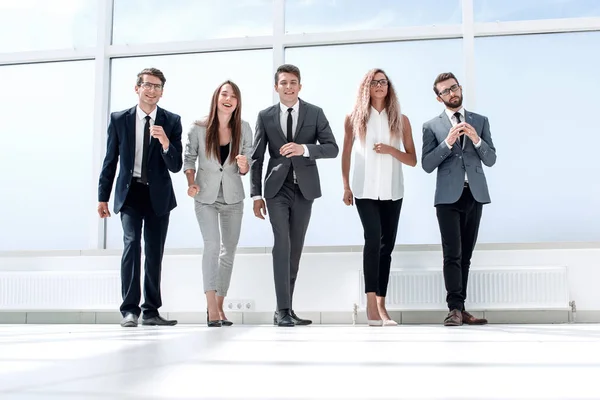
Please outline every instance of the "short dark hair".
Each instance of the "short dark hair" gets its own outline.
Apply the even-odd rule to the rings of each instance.
[[[160,79],[163,86],[165,85],[166,81],[166,79],[163,73],[159,69],[153,68],[144,68],[137,76],[137,86],[140,86],[143,82],[143,75],[150,75],[156,77]]]
[[[274,77],[275,81],[275,84],[278,84],[279,74],[282,73],[290,73],[295,75],[298,79],[298,83],[300,83],[301,79],[300,72],[299,68],[294,65],[290,64],[284,64],[280,66],[279,66],[276,72]]]
[[[439,93],[436,86],[439,83],[449,79],[453,79],[460,85],[456,77],[453,73],[449,72],[445,72],[438,75],[435,80],[433,85],[433,89],[435,93],[435,94],[439,96]]]

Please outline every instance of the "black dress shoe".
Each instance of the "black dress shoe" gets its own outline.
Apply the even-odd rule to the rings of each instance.
[[[279,310],[277,313],[277,326],[282,327],[291,327],[295,326],[295,323],[289,309],[285,309],[283,310]]]
[[[290,313],[294,321],[295,325],[308,325],[312,324],[312,320],[304,319],[299,318],[292,309]]]
[[[142,325],[149,326],[173,326],[177,324],[177,320],[167,320],[162,317],[163,316],[158,315],[153,317],[147,318],[142,318]]]
[[[120,324],[123,327],[137,327],[138,325],[138,316],[132,313],[127,313],[121,321]]]

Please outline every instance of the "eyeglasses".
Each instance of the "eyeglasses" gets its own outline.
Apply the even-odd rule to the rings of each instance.
[[[440,96],[445,96],[449,94],[451,92],[455,93],[456,92],[460,89],[460,87],[457,83],[449,88],[446,89],[440,92],[439,93]]]
[[[142,82],[139,86],[146,90],[151,90],[153,87],[156,91],[160,91],[163,89],[163,85],[161,84],[153,84],[149,82]]]
[[[383,86],[387,86],[388,84],[388,80],[386,79],[382,79],[378,80],[373,80],[370,82],[370,86],[373,87],[375,87],[379,85]]]

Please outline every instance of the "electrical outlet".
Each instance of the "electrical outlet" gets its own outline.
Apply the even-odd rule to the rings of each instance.
[[[224,308],[229,311],[237,311],[242,312],[253,311],[255,308],[254,301],[249,299],[226,299],[224,304]]]

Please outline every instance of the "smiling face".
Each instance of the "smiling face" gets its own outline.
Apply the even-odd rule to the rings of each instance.
[[[144,74],[141,79],[141,83],[135,87],[135,91],[138,96],[140,106],[146,106],[152,109],[155,107],[162,96],[163,92],[163,88],[162,81],[158,77],[148,74]]]
[[[299,93],[302,87],[299,81],[299,78],[295,74],[286,72],[279,72],[278,77],[277,84],[275,85],[275,89],[279,95],[281,103],[289,107],[293,106],[298,100]]]
[[[236,109],[238,105],[238,99],[231,85],[227,83],[221,86],[217,100],[217,109],[220,113],[227,114],[232,114]]]

